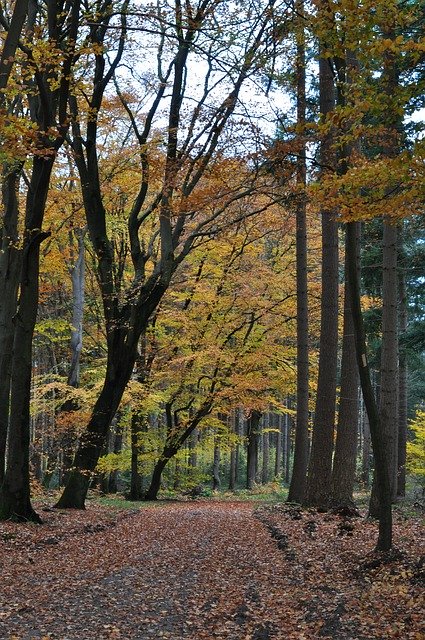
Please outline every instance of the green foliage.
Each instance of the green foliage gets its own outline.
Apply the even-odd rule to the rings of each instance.
[[[409,426],[410,431],[414,434],[414,439],[407,443],[407,469],[409,473],[413,475],[423,488],[425,488],[425,411],[421,410],[418,410],[415,417],[411,422]]]

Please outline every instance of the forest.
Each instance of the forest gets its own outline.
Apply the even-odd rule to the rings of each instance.
[[[224,531],[237,513],[246,526],[256,526],[281,552],[279,563],[294,560],[300,535],[310,556],[320,556],[319,531],[326,532],[335,518],[338,533],[361,553],[374,552],[382,586],[388,577],[380,563],[396,563],[407,611],[417,610],[416,590],[424,574],[417,541],[422,530],[425,490],[424,0],[6,0],[0,4],[0,536],[19,566],[20,545],[56,544],[71,531],[109,537],[112,525],[129,535],[127,519],[134,509],[148,520],[140,535],[155,541],[154,514],[183,537],[193,515],[221,522]],[[273,620],[251,627],[246,610],[232,613],[228,629],[175,628],[120,632],[113,619],[102,635],[79,629],[68,637],[90,638],[423,638],[414,613],[390,635],[388,628],[340,627],[340,614],[354,615],[346,600],[319,623],[311,610],[304,622],[279,636]],[[66,638],[25,627],[23,637]],[[0,612],[0,631],[13,633]],[[246,524],[250,504],[255,524]]]

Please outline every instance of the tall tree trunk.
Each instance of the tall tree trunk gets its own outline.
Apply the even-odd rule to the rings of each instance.
[[[285,417],[285,439],[286,443],[285,450],[284,462],[285,474],[284,479],[286,484],[288,485],[290,481],[290,471],[291,449],[291,431],[292,419],[288,413]],[[291,399],[288,399],[288,408],[291,408]]]
[[[85,229],[75,229],[75,233],[77,240],[77,252],[76,259],[70,270],[72,289],[73,308],[72,315],[71,342],[71,361],[70,370],[68,376],[68,384],[76,388],[79,386],[80,374],[80,362],[83,339],[83,319],[84,307],[85,285],[85,255],[84,238],[86,231]]]
[[[29,452],[30,442],[30,401],[32,366],[32,340],[36,320],[38,300],[39,246],[48,234],[36,230],[32,233],[27,232],[27,239],[24,246],[24,256],[21,279],[19,305],[15,320],[15,329],[13,351],[14,355],[13,360],[11,379],[10,412],[7,465],[2,486],[0,490],[0,519],[41,522],[41,520],[31,505],[30,494]]]
[[[251,490],[254,486],[256,479],[257,462],[258,454],[259,426],[261,416],[261,412],[254,410],[251,414],[247,421],[247,481],[246,486],[248,490]]]
[[[9,421],[11,371],[12,363],[14,328],[13,319],[16,313],[21,259],[21,251],[18,245],[18,217],[19,213],[17,193],[21,168],[12,169],[6,166],[4,170],[2,185],[3,215],[1,233],[0,268],[0,297],[1,301],[0,310],[0,486],[4,479],[6,446]]]
[[[262,479],[261,477],[262,484],[267,484],[269,480],[269,472],[270,450],[270,433],[268,430],[270,427],[270,414],[266,413],[264,417],[262,439]]]
[[[280,420],[280,416],[273,414],[274,421],[275,425],[275,429],[277,427],[276,439],[275,458],[275,478],[278,478],[280,476],[282,468],[282,440],[283,436],[282,429],[282,424]]]
[[[346,251],[345,260],[345,284],[342,353],[341,368],[340,397],[337,433],[333,463],[331,497],[331,504],[336,507],[345,506],[354,506],[353,493],[356,469],[357,441],[358,430],[359,400],[358,392],[359,380],[355,346],[353,322],[351,307],[351,295],[349,289],[347,255]],[[357,227],[357,234],[360,235],[360,223],[355,223]]]
[[[135,501],[139,501],[143,499],[143,483],[142,476],[139,469],[139,459],[140,455],[143,451],[143,436],[149,429],[148,418],[141,407],[136,408],[138,409],[133,410],[131,418],[131,473],[129,499]],[[135,366],[134,378],[141,384],[145,383],[148,375],[147,367],[146,348],[146,332],[144,331],[139,342],[138,351]]]
[[[376,467],[377,491],[381,508],[379,514],[379,533],[376,548],[380,551],[388,551],[392,546],[392,501],[390,480],[386,460],[386,449],[385,434],[383,430],[377,405],[373,391],[367,358],[366,339],[361,308],[357,239],[357,232],[355,223],[347,223],[347,240],[346,247],[351,300],[356,347],[356,352],[363,397],[368,415]]]
[[[383,235],[383,289],[381,366],[380,371],[380,417],[386,449],[385,462],[389,479],[392,501],[396,500],[397,486],[398,421],[398,317],[397,270],[397,227],[384,220]],[[375,459],[375,471],[374,480],[369,507],[369,516],[379,518],[381,507],[379,492],[376,485],[377,481],[377,462]]]
[[[123,426],[121,423],[121,417],[118,413],[115,420],[115,432],[113,440],[113,453],[117,455],[121,453],[123,445],[123,437],[124,433]],[[109,475],[108,486],[108,493],[117,493],[118,489],[118,470],[114,469]]]
[[[221,457],[220,444],[219,438],[215,437],[214,442],[214,455],[213,464],[212,483],[212,487],[214,491],[219,489],[221,485],[220,474],[220,461]]]
[[[363,419],[362,430],[362,482],[365,487],[369,489],[370,483],[370,465],[371,443],[371,437],[368,416],[365,408]]]
[[[335,420],[338,336],[338,230],[333,211],[322,210],[322,267],[321,322],[319,356],[319,368],[314,422],[306,491],[303,503],[307,506],[327,508],[330,497],[333,447]],[[320,87],[320,111],[324,118],[333,111],[335,103],[334,81],[330,60],[322,56],[319,61]],[[333,166],[334,162],[330,132],[323,139],[321,146],[321,161],[323,166]]]
[[[53,48],[60,43],[65,53],[59,65],[47,65],[42,73],[38,70],[37,85],[43,84],[39,94],[32,93],[29,97],[31,115],[36,128],[38,153],[33,157],[30,183],[27,191],[19,298],[15,320],[10,392],[10,414],[7,465],[0,491],[0,518],[40,521],[30,502],[29,451],[30,441],[30,412],[29,407],[31,387],[32,359],[32,341],[38,306],[38,288],[40,243],[50,234],[42,231],[43,221],[51,174],[56,153],[63,143],[67,127],[67,108],[80,12],[80,0],[75,0],[63,20],[58,20],[56,4],[49,6],[50,17],[48,21],[49,39]],[[19,12],[17,19],[17,32],[21,30],[26,15],[26,5],[20,1],[14,6]],[[33,12],[33,23],[37,19],[38,7]],[[52,133],[47,134],[47,130],[56,130],[56,136]],[[17,47],[17,39],[11,46]],[[56,89],[54,80],[58,80]],[[28,87],[33,84],[28,80]]]
[[[238,443],[232,443],[230,455],[229,485],[229,490],[234,492],[236,487],[237,473]],[[232,433],[237,437],[239,434],[239,413],[238,409],[234,409],[231,415],[231,419]]]
[[[304,129],[306,120],[306,98],[305,43],[304,24],[300,24],[297,31],[297,57],[296,64],[297,86],[297,124],[301,131],[299,135],[300,143],[300,149],[297,164],[297,185],[300,192],[296,212],[296,277],[297,299],[297,408],[293,467],[288,496],[288,501],[301,503],[304,499],[309,456],[308,420],[309,416],[309,347],[307,261],[307,227],[305,187],[306,183],[306,150]],[[297,0],[296,9],[299,16],[303,16],[304,6],[303,0]]]
[[[406,453],[407,431],[407,361],[404,344],[400,349],[399,358],[399,382],[398,405],[398,462],[397,485],[397,496],[402,498],[405,494],[406,482]],[[407,298],[406,283],[405,262],[404,258],[399,265],[399,331],[400,335],[404,335],[407,330]],[[399,246],[401,247],[403,238],[401,229]]]
[[[146,429],[146,425],[144,417],[137,411],[131,415],[131,465],[130,488],[128,499],[134,501],[139,501],[143,499],[143,488],[142,477],[139,468],[139,458],[142,446],[141,443],[142,436]]]

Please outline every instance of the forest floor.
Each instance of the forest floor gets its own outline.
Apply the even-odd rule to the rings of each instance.
[[[86,511],[57,511],[38,505],[44,525],[0,523],[0,639],[5,640],[51,639],[56,640],[138,640],[161,639],[282,640],[314,640],[425,639],[425,604],[424,595],[423,518],[395,516],[395,544],[400,552],[384,560],[371,552],[377,537],[376,525],[361,518],[350,519],[335,515],[306,512],[282,504],[260,506],[247,502],[198,501],[162,502],[139,509],[116,509],[91,502]]]

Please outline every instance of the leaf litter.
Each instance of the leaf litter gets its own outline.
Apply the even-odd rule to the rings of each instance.
[[[323,638],[338,640],[424,640],[424,596],[423,524],[418,518],[398,519],[395,524],[395,540],[401,551],[385,558],[370,552],[376,538],[376,524],[360,518],[352,519],[326,513],[306,512],[284,505],[255,508],[247,502],[198,501],[166,504],[139,509],[111,509],[90,503],[87,511],[45,511],[43,525],[0,523],[0,637],[5,640],[143,640],[161,638],[171,640],[317,640]]]

